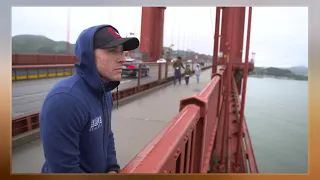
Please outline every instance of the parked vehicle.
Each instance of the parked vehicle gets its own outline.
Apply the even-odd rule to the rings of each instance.
[[[134,77],[138,77],[139,68],[139,64],[141,64],[141,76],[148,76],[150,71],[150,67],[147,65],[143,63],[143,61],[136,59],[131,58],[127,58],[125,64],[123,64],[122,69],[122,75],[132,76]]]
[[[162,58],[158,60],[157,59],[157,63],[164,63],[168,62],[164,59]]]

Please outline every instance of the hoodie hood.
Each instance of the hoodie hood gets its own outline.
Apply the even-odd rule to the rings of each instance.
[[[94,90],[101,91],[104,85],[106,91],[111,91],[120,85],[120,81],[110,81],[108,82],[102,79],[99,74],[97,69],[96,66],[94,55],[94,48],[93,43],[95,32],[99,29],[106,26],[111,26],[109,25],[99,25],[97,26],[93,26],[89,28],[84,30],[79,36],[76,42],[75,47],[75,53],[77,57],[80,62],[75,64],[76,72],[79,76],[85,80]]]

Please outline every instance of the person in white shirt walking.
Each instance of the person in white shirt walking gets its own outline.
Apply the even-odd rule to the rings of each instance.
[[[199,83],[201,71],[200,64],[197,64],[195,69],[195,73],[197,80],[198,85]]]

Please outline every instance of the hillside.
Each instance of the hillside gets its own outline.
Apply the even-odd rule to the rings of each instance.
[[[66,54],[66,41],[54,41],[44,36],[36,35],[18,35],[13,37],[12,38],[12,53],[27,54]],[[74,52],[74,44],[71,44],[70,48],[72,53]]]
[[[12,37],[12,53],[23,54],[66,54],[66,41],[55,41],[44,36],[38,35],[18,35]],[[197,54],[199,59],[212,59],[212,56],[201,54],[194,52],[188,52],[189,56]],[[185,57],[183,56],[187,54],[185,51],[174,51],[170,54],[174,57],[179,56]],[[74,51],[75,45],[73,44],[70,45],[71,50],[71,54],[74,54]],[[164,52],[168,50],[168,47],[164,47],[163,50],[163,56],[166,57],[165,53]]]
[[[252,73],[249,75],[265,76],[269,76],[279,78],[286,78],[298,80],[308,80],[308,76],[303,75],[294,73],[289,69],[280,68],[270,67],[266,68],[262,67],[254,67],[254,69]]]
[[[308,67],[302,66],[293,66],[295,67],[290,67],[289,70],[293,73],[303,75],[308,75]]]

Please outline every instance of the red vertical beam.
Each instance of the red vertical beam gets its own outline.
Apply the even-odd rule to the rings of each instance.
[[[149,54],[147,55],[150,56],[152,52],[151,44],[153,40],[152,23],[154,23],[153,20],[153,13],[152,15],[153,10],[152,7],[142,7],[141,23],[141,27],[140,44],[140,52],[145,54]]]
[[[235,162],[236,166],[239,166],[240,162],[240,154],[242,142],[243,135],[242,137],[243,131],[244,112],[245,107],[246,91],[247,80],[248,72],[248,67],[250,43],[251,27],[252,11],[252,7],[249,7],[248,18],[247,32],[246,49],[245,59],[244,70],[243,78],[244,82],[243,85],[243,89],[241,97],[241,102],[240,117],[240,121],[238,129],[239,129],[239,134],[237,144],[236,156],[236,160]]]
[[[216,9],[216,15],[215,26],[214,43],[213,58],[212,73],[212,77],[213,79],[213,75],[216,73],[217,69],[218,53],[219,38],[220,22],[220,15],[221,9],[222,8],[218,7]]]
[[[228,8],[224,7],[223,9],[222,7],[222,20],[220,42],[220,52],[222,52],[224,56],[224,58],[222,59],[226,60],[227,49],[226,42],[228,41],[226,41],[228,21]]]
[[[152,54],[150,61],[154,62],[154,61],[158,60],[155,58],[157,58],[159,46],[158,47],[159,41],[159,37],[158,39],[159,31],[159,21],[158,23],[159,19],[158,14],[159,9],[158,7],[154,7],[152,13],[153,22],[152,23],[152,30],[153,28],[152,33],[153,38],[152,45]]]
[[[239,8],[237,7],[231,7],[230,10],[230,16],[232,16],[233,17],[229,17],[229,22],[227,23],[231,23],[230,27],[232,27],[232,29],[228,29],[228,35],[230,35],[228,39],[229,39],[230,47],[230,60],[233,62],[237,62],[239,57],[237,57],[239,51],[241,51],[238,48],[239,39],[237,36],[240,34],[238,33],[239,27],[239,23],[237,18],[239,14]]]
[[[232,16],[232,9],[228,7],[223,9],[223,24],[222,28],[224,29],[224,39],[225,43],[220,45],[225,48],[223,49],[226,56],[227,70],[225,84],[226,87],[224,96],[225,98],[225,112],[223,121],[224,121],[223,125],[224,124],[222,136],[222,146],[220,154],[221,161],[220,162],[222,167],[227,168],[228,168],[228,161],[229,163],[228,154],[228,145],[227,141],[229,132],[228,128],[229,124],[228,120],[229,118],[229,113],[230,99],[229,99],[231,80],[230,82],[232,72],[230,52],[230,44],[233,27],[231,26],[233,25],[231,20]],[[224,44],[228,44],[227,46]]]
[[[165,7],[161,7],[160,9],[159,7],[159,22],[158,20],[159,24],[159,40],[160,52],[159,56],[161,57],[162,56],[163,48],[163,40],[164,32],[164,28],[165,10],[166,8]]]
[[[221,110],[222,111],[219,118],[218,128],[216,133],[215,148],[213,152],[213,158],[217,160],[217,163],[212,169],[213,172],[217,172],[224,173],[225,171],[225,141],[225,128],[226,122],[225,120],[226,111],[227,104],[226,106],[227,100],[226,88],[226,83],[228,79],[226,76],[227,74],[227,69],[223,77],[223,83],[221,86],[221,91],[223,99]],[[226,25],[227,19],[226,21],[227,13],[227,8],[223,7],[221,7],[221,17],[222,21],[221,26],[221,32],[219,44],[219,51],[224,53],[225,56],[226,50],[225,52],[226,35],[227,23]],[[218,59],[218,64],[220,64],[220,59]]]
[[[238,49],[239,49],[237,57],[239,57],[239,62],[242,62],[243,47],[244,35],[245,16],[246,8],[244,7],[239,8],[240,12],[239,13],[238,20],[239,26],[238,33],[237,37],[239,38],[238,43]],[[238,83],[237,85],[237,89],[239,94],[241,93],[242,82],[242,78]]]
[[[155,13],[155,20],[156,24],[155,28],[157,28],[155,32],[157,33],[154,33],[156,41],[155,52],[155,56],[154,61],[155,61],[160,58],[161,51],[160,44],[160,37],[159,39],[161,29],[160,28],[160,7],[157,7]]]
[[[238,40],[237,49],[239,49],[237,56],[237,57],[241,58],[239,59],[239,63],[242,59],[243,49],[244,33],[245,17],[246,8],[244,7],[240,7],[239,10],[237,23],[239,24],[238,27],[239,27],[237,31],[238,35],[237,36]]]
[[[161,7],[157,7],[155,10],[155,23],[156,21],[155,28],[155,33],[154,33],[156,41],[155,44],[155,61],[160,58],[162,57],[163,49],[163,33],[164,15],[164,9],[166,8]]]
[[[140,52],[148,54],[148,59],[144,59],[147,61],[155,61],[160,58],[162,54],[163,44],[163,35],[164,13],[164,7],[142,7],[141,31],[140,44]]]
[[[232,133],[232,128],[230,120],[231,118],[230,114],[231,112],[231,100],[232,102],[231,96],[232,80],[233,72],[232,68],[234,61],[235,55],[236,49],[235,51],[236,44],[235,29],[237,29],[237,25],[235,20],[236,12],[236,8],[230,7],[228,9],[228,22],[227,37],[227,41],[230,45],[228,51],[228,62],[227,66],[228,70],[227,87],[227,113],[225,121],[227,128],[226,135],[227,147],[226,151],[227,155],[227,173],[230,172],[231,166],[231,160],[232,154],[231,156],[232,148],[231,138],[230,134]]]
[[[243,31],[240,30],[242,21],[241,23],[239,20],[239,16],[241,16],[243,8],[241,7],[233,7],[231,11],[232,11],[232,18],[230,18],[230,20],[233,24],[230,44],[230,48],[231,54],[230,52],[231,63],[236,63],[240,61],[241,60],[240,53],[241,50],[243,45]],[[235,156],[237,149],[237,136],[235,136],[239,129],[236,123],[238,114],[234,111],[233,110],[232,114],[228,120],[229,125],[229,129],[228,136],[229,134],[228,155],[229,159],[228,168],[228,172],[233,172],[232,166],[234,166],[235,160]],[[234,70],[231,75],[230,82],[230,87],[229,92],[233,88]],[[234,106],[236,96],[231,99],[234,99],[232,103]],[[230,108],[232,108],[232,105],[230,105]],[[244,169],[239,170],[242,172],[243,170]],[[235,108],[232,109],[235,110]]]

